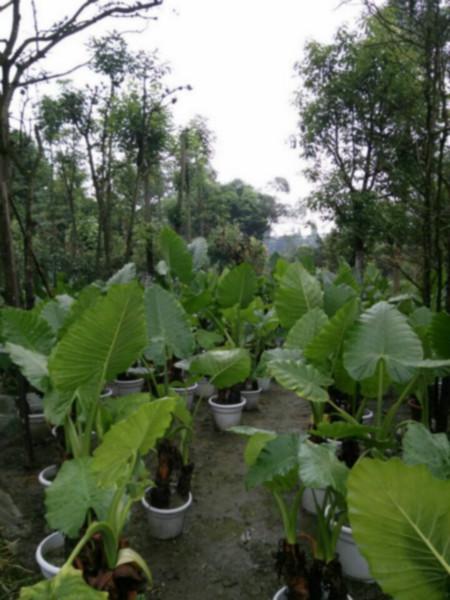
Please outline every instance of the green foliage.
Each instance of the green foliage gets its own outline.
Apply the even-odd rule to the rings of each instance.
[[[359,300],[354,298],[337,310],[337,312],[327,321],[306,347],[304,353],[307,358],[312,361],[321,363],[331,356],[336,357],[340,355],[346,334],[356,319],[359,313]]]
[[[322,306],[322,294],[319,283],[316,278],[309,274],[307,270],[299,263],[293,263],[287,269],[280,281],[275,296],[275,306],[281,323],[284,327],[289,328],[293,326],[298,319],[311,309]]]
[[[254,298],[257,287],[257,282],[256,275],[253,269],[249,264],[244,263],[233,268],[229,271],[225,271],[219,281],[217,289],[217,298],[221,307],[226,308],[236,305],[240,308],[245,309]]]
[[[331,488],[345,497],[347,488],[347,481],[349,470],[345,464],[336,457],[336,444],[331,443],[323,444],[317,444],[310,442],[304,442],[299,449],[299,475],[302,482],[306,487],[315,489],[331,487]]]
[[[446,313],[439,313],[434,315],[431,324],[431,339],[433,347],[439,357],[444,358],[450,358],[450,316]]]
[[[161,231],[159,237],[159,245],[161,253],[171,275],[176,277],[182,282],[187,284],[192,280],[193,274],[193,259],[187,245],[184,240],[169,227],[164,227]]]
[[[65,461],[60,468],[56,478],[46,492],[46,516],[48,524],[52,529],[57,530],[72,538],[76,538],[79,534],[82,527],[84,526],[88,510],[92,509],[99,520],[106,518],[109,506],[112,500],[113,490],[99,488],[96,477],[92,470],[92,459],[88,457]]]
[[[97,474],[98,480],[103,486],[122,485],[130,477],[129,469],[133,464],[138,454],[145,455],[150,449],[156,445],[157,440],[163,437],[171,422],[174,409],[176,405],[176,400],[171,398],[152,401],[142,406],[125,419],[112,426],[105,436],[101,445],[95,450],[92,468]]]
[[[303,438],[297,434],[284,434],[278,436],[274,439],[269,439],[263,446],[255,461],[249,468],[245,481],[248,489],[261,485],[264,485],[273,491],[282,492],[290,491],[298,483],[299,453],[299,448]]]
[[[450,588],[450,547],[448,543],[450,532],[450,481],[436,480],[424,465],[408,466],[398,459],[392,459],[386,462],[370,459],[362,459],[352,468],[348,481],[348,496],[349,516],[354,538],[369,564],[371,572],[384,591],[398,600],[441,600],[449,595]]]
[[[17,365],[24,376],[32,386],[42,392],[46,392],[50,385],[48,367],[48,357],[44,355],[13,343],[5,343],[5,349],[9,355],[13,363]]]
[[[190,367],[191,373],[210,377],[210,383],[219,389],[228,388],[238,383],[244,382],[250,374],[251,370],[251,359],[248,351],[242,348],[236,348],[234,349],[218,349],[205,352],[193,358]]]
[[[359,381],[373,376],[381,362],[394,382],[408,381],[413,373],[409,364],[422,360],[423,356],[422,346],[419,339],[409,325],[405,316],[396,309],[385,302],[380,302],[364,312],[345,342],[344,361],[344,366],[353,378]]]
[[[134,263],[127,263],[118,271],[109,278],[106,284],[107,289],[114,285],[125,284],[132,282],[136,277],[136,267]]]
[[[417,423],[409,423],[407,430],[402,440],[403,459],[406,464],[413,465],[421,464],[427,466],[434,477],[446,480],[450,480],[450,444],[446,433],[432,434],[424,425]]]
[[[145,290],[144,297],[145,312],[148,336],[150,343],[145,352],[147,357],[159,365],[164,365],[167,359],[173,356],[180,358],[187,358],[193,354],[195,341],[186,313],[173,294],[154,284]]]
[[[289,331],[284,346],[286,349],[293,348],[304,350],[308,346],[309,342],[315,338],[317,334],[327,322],[328,320],[326,315],[321,308],[316,307],[303,315],[293,326]]]
[[[61,340],[51,358],[49,366],[52,380],[59,391],[74,391],[83,385],[94,384],[100,389],[103,384],[125,370],[142,354],[147,342],[141,288],[135,282],[124,285],[112,286],[107,295],[101,298],[92,306],[86,310]]]
[[[22,588],[20,595],[20,600],[77,600],[81,598],[84,600],[108,600],[108,593],[95,590],[85,582],[81,571],[67,565],[62,572],[61,570],[53,579],[43,581],[32,587],[28,587]]]
[[[289,360],[276,361],[269,363],[269,370],[273,377],[284,387],[295,392],[306,400],[313,402],[324,403],[328,401],[328,394],[325,388],[332,384],[333,380],[329,376],[324,374],[311,365],[307,365],[299,361]]]
[[[0,313],[0,332],[4,340],[16,345],[35,352],[46,355],[50,354],[56,340],[53,332],[47,321],[34,311],[30,311],[14,308],[3,308]]]

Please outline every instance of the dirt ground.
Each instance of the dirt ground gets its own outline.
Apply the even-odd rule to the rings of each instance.
[[[193,446],[192,455],[196,466],[192,489],[195,498],[187,516],[183,536],[171,541],[158,541],[151,539],[147,532],[145,510],[139,505],[134,508],[128,531],[131,546],[145,557],[153,573],[154,586],[147,598],[154,600],[269,600],[281,585],[274,571],[273,553],[282,532],[276,509],[269,494],[262,489],[246,491],[243,484],[245,469],[243,458],[244,439],[231,433],[217,432],[205,400],[197,415],[197,433]],[[35,445],[36,467],[30,470],[26,470],[21,439],[16,427],[12,425],[0,434],[0,489],[10,495],[19,511],[8,528],[1,531],[3,538],[15,541],[8,549],[9,561],[3,560],[0,546],[0,581],[6,581],[6,568],[9,581],[14,578],[10,573],[17,573],[17,578],[32,579],[37,572],[34,557],[35,546],[48,532],[44,520],[43,490],[37,481],[38,471],[55,460],[56,448],[50,437]],[[244,413],[242,424],[285,432],[297,431],[305,427],[309,419],[309,406],[296,396],[273,385],[270,391],[263,394],[258,411]],[[379,600],[384,597],[375,586],[350,583],[349,588],[354,600]],[[302,526],[309,531],[314,527],[314,518],[302,512],[301,519]],[[0,600],[18,597],[10,584],[8,593],[0,584]]]

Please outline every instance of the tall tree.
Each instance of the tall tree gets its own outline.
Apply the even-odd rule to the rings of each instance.
[[[44,71],[37,73],[33,71],[52,50],[64,41],[110,17],[138,16],[146,17],[148,11],[162,4],[163,0],[142,1],[104,0],[80,0],[73,12],[52,24],[43,26],[39,26],[39,14],[34,15],[35,30],[30,36],[27,24],[33,22],[34,3],[21,0],[1,0],[0,5],[0,15],[5,26],[6,34],[0,41],[0,236],[0,259],[4,276],[5,297],[8,303],[19,306],[21,299],[12,234],[11,222],[10,185],[11,180],[10,115],[13,98],[19,89],[49,79],[52,75]]]

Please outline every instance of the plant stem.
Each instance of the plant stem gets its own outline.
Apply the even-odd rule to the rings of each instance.
[[[384,364],[382,359],[379,366],[378,385],[377,403],[376,416],[376,424],[377,428],[380,428],[382,424],[383,395],[384,371]]]

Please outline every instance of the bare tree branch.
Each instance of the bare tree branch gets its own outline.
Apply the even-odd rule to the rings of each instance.
[[[86,61],[75,66],[71,68],[66,71],[54,74],[44,73],[40,76],[27,79],[17,84],[17,88],[26,87],[33,84],[40,83],[64,77],[71,74],[79,69],[88,65],[91,61]]]

